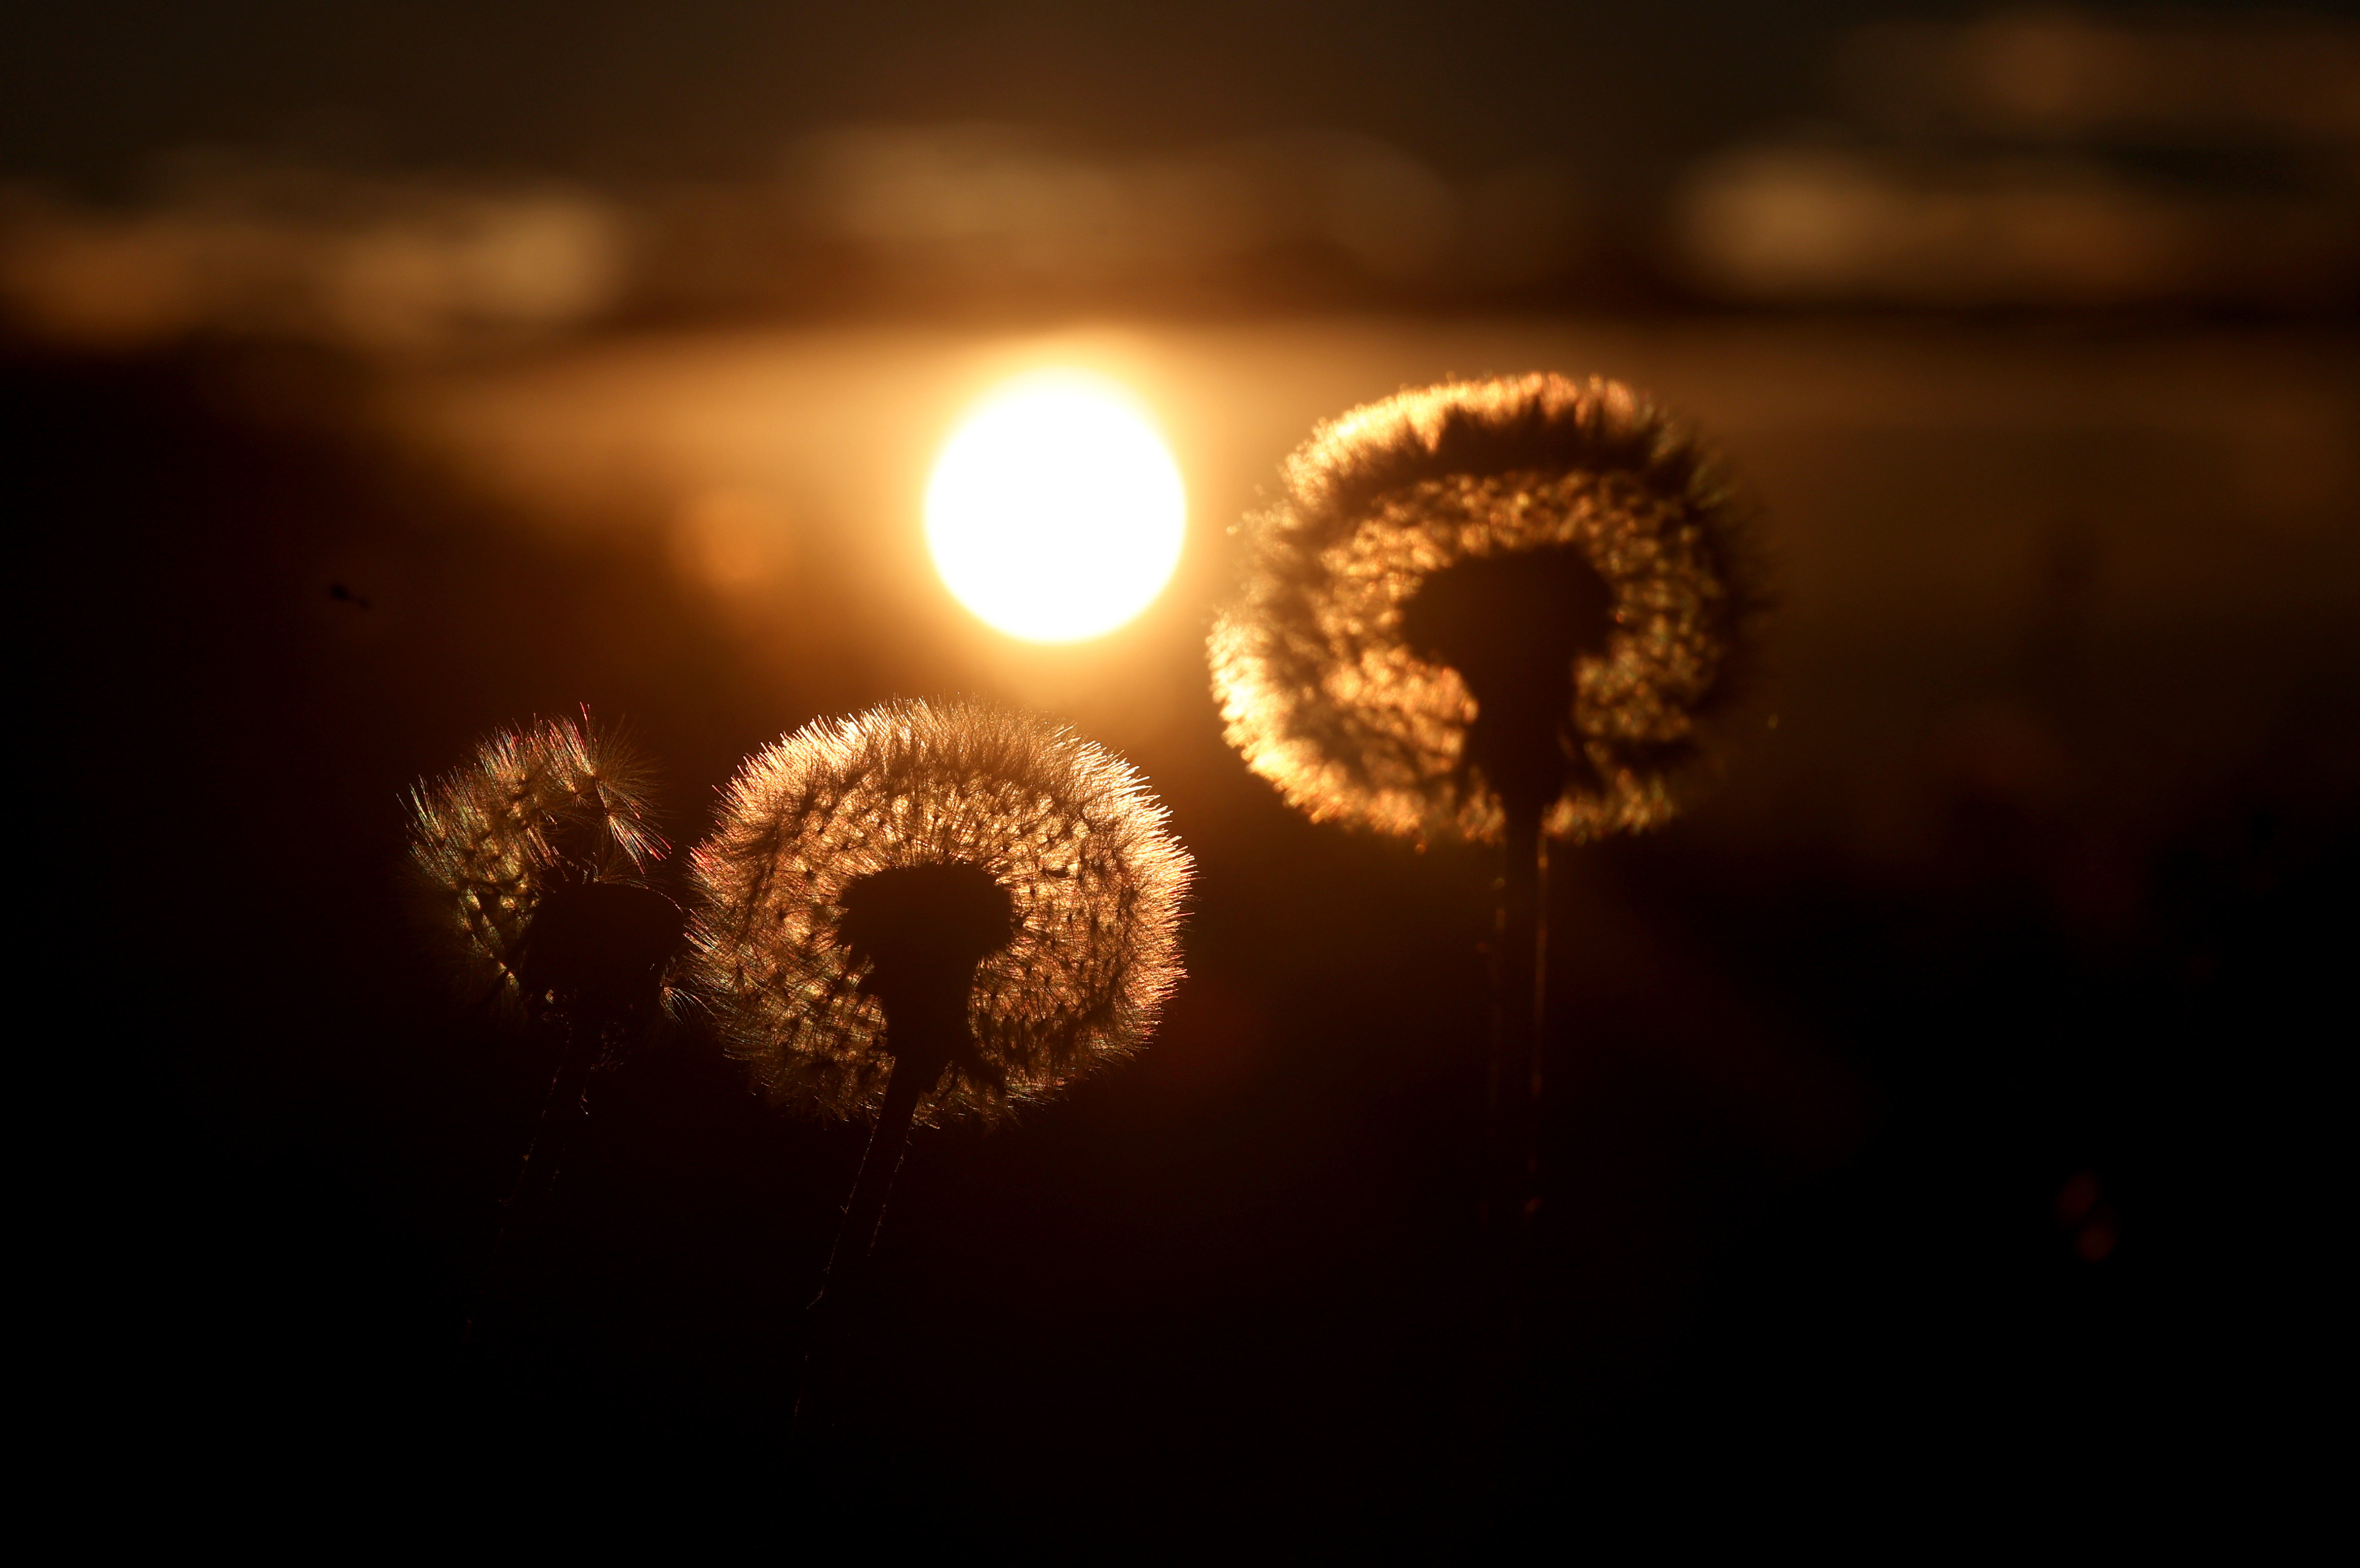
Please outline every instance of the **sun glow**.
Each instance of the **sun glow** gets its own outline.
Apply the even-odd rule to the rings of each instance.
[[[1159,593],[1175,569],[1184,539],[1185,499],[1177,466],[1142,409],[1120,386],[1076,373],[1027,376],[996,390],[966,414],[937,460],[926,498],[926,533],[933,560],[953,595],[986,623],[1014,637],[1039,642],[1069,642],[1098,636],[1130,621]]]

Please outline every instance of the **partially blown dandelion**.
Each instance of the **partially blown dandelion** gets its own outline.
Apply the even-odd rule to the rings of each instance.
[[[1245,525],[1245,592],[1212,633],[1210,656],[1229,742],[1308,814],[1402,834],[1497,840],[1517,796],[1538,791],[1545,831],[1574,841],[1660,823],[1675,812],[1685,779],[1705,754],[1710,718],[1726,705],[1761,599],[1746,539],[1746,514],[1710,452],[1636,393],[1618,383],[1536,375],[1405,392],[1329,420],[1286,461],[1280,501]]]
[[[648,1023],[663,997],[665,962],[680,943],[681,917],[675,906],[645,885],[650,869],[669,847],[650,827],[649,768],[628,746],[573,721],[543,721],[486,738],[469,763],[411,790],[411,852],[429,895],[432,918],[469,992],[536,1018],[552,1014],[600,1033]]]
[[[602,1059],[613,1059],[652,1029],[669,998],[669,970],[683,941],[682,910],[645,880],[668,846],[649,826],[648,768],[627,747],[591,728],[585,721],[548,721],[497,733],[482,744],[469,763],[411,791],[411,850],[436,936],[458,965],[467,993],[520,1013],[530,1025],[554,1024],[562,1036],[556,1068],[495,1250],[492,1290],[497,1294],[512,1229],[545,1202],[572,1135],[585,1116],[590,1073]]]

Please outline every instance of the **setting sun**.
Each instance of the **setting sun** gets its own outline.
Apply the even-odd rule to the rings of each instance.
[[[980,619],[1011,636],[1040,642],[1070,642],[1103,634],[1129,621],[1154,598],[1172,575],[1183,545],[1185,500],[1178,468],[1142,410],[1121,387],[1095,377],[1064,373],[1029,376],[997,389],[967,413],[939,455],[926,497],[926,533],[933,560],[954,595]]]

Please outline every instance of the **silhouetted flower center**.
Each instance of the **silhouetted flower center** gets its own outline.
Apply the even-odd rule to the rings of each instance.
[[[467,981],[534,1017],[559,1016],[614,1049],[644,1034],[665,1006],[669,964],[685,947],[684,911],[643,880],[668,846],[650,829],[646,767],[623,745],[591,729],[585,722],[545,721],[496,734],[480,745],[470,762],[438,779],[421,781],[412,794],[411,850],[441,932],[465,967]]]
[[[556,883],[541,892],[512,962],[529,1002],[552,996],[560,1007],[578,1008],[593,1018],[652,1012],[661,1003],[664,968],[684,945],[684,914],[671,899],[650,888],[621,883]]]
[[[1456,670],[1477,703],[1478,714],[1468,728],[1463,757],[1513,808],[1535,812],[1557,797],[1571,776],[1590,774],[1568,720],[1575,706],[1575,659],[1603,655],[1613,626],[1613,592],[1579,548],[1560,546],[1464,559],[1427,576],[1402,608],[1404,641]]]
[[[871,964],[861,989],[881,1000],[890,1015],[923,1012],[934,1016],[964,1018],[978,962],[1011,943],[1017,930],[1014,903],[1010,892],[981,867],[964,862],[940,862],[884,869],[853,880],[840,895],[836,940],[857,961]]]

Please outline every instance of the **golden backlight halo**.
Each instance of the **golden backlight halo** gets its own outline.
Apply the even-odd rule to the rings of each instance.
[[[1159,594],[1177,565],[1185,535],[1185,495],[1175,463],[1139,402],[1120,384],[1077,371],[1029,374],[995,389],[966,412],[936,461],[925,502],[927,541],[938,571],[955,596],[981,620],[1013,637],[1048,644],[1101,636],[1131,619]]]

